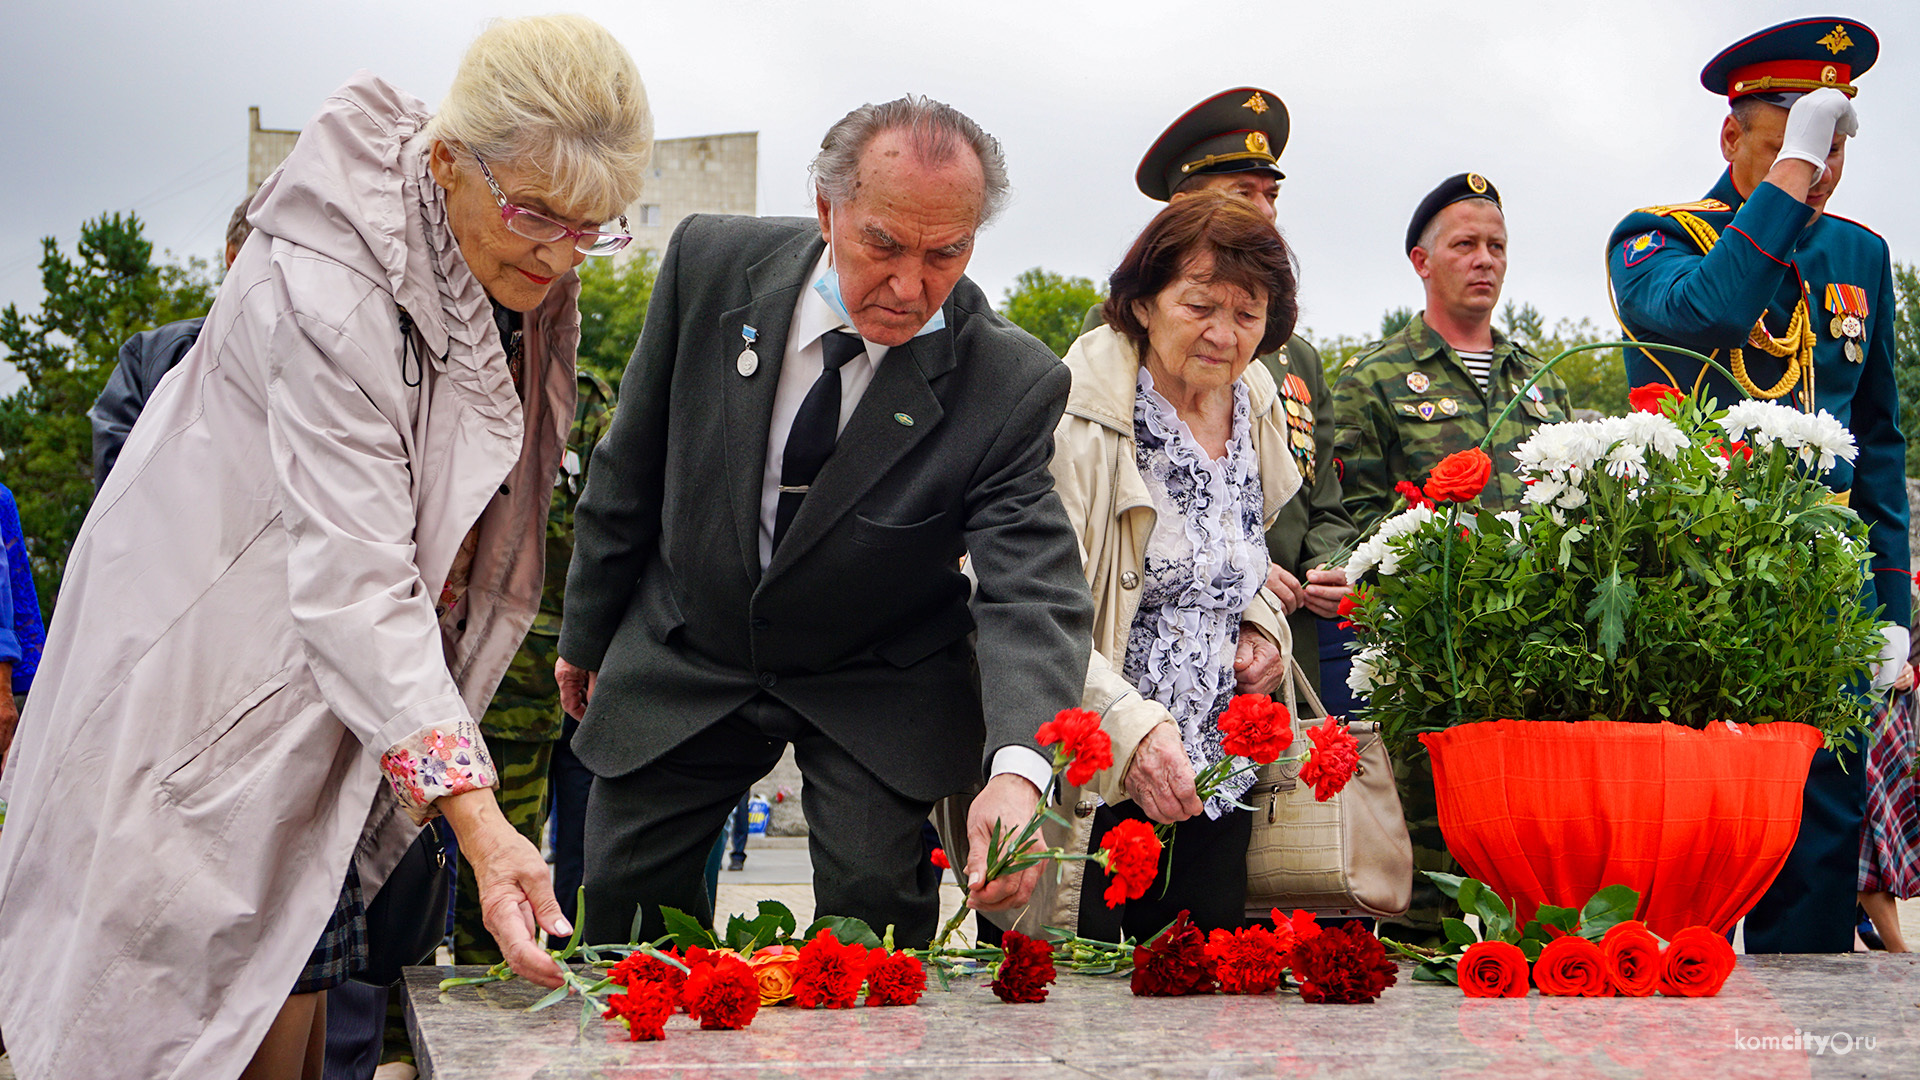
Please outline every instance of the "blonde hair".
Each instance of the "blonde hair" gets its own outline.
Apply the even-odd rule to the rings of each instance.
[[[653,124],[642,79],[628,52],[608,31],[590,19],[574,14],[493,20],[463,56],[448,94],[426,128],[429,135],[478,155],[491,165],[511,167],[541,187],[535,194],[584,217],[610,221],[638,197],[652,149]],[[455,155],[461,168],[475,169],[469,155]]]

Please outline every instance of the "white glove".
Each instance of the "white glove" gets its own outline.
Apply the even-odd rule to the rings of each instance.
[[[1887,640],[1879,655],[1879,660],[1874,669],[1872,688],[1876,693],[1891,689],[1900,675],[1909,655],[1910,634],[1908,629],[1899,626],[1883,627],[1880,632]]]
[[[1827,87],[1805,94],[1791,106],[1787,120],[1781,147],[1775,162],[1791,159],[1806,161],[1825,173],[1825,161],[1831,150],[1835,133],[1851,137],[1858,132],[1859,124],[1852,101],[1838,89]]]

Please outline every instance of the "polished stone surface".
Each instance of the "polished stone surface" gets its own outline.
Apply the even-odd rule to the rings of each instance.
[[[630,1044],[619,1027],[596,1020],[581,1033],[577,1003],[528,1014],[540,990],[520,982],[438,992],[438,979],[478,969],[419,968],[408,971],[409,1019],[425,1080],[679,1080],[766,1077],[977,1080],[1002,1077],[1149,1080],[1316,1077],[1491,1077],[1612,1078],[1911,1077],[1920,1074],[1920,955],[1857,954],[1837,956],[1743,957],[1719,998],[1469,1000],[1453,989],[1402,981],[1370,1006],[1309,1006],[1293,996],[1136,999],[1123,980],[1064,975],[1046,1003],[1004,1006],[977,981],[956,981],[951,992],[930,991],[916,1007],[807,1012],[790,1007],[766,1008],[743,1032],[704,1032],[682,1014],[669,1022],[664,1042]]]

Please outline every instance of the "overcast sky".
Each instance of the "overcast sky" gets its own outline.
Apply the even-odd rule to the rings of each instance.
[[[1125,0],[1003,0],[887,5],[836,0],[594,0],[518,6],[450,0],[176,0],[10,4],[0,45],[0,140],[9,158],[9,212],[0,216],[0,303],[39,304],[39,237],[54,235],[70,250],[82,220],[110,210],[137,210],[156,245],[178,255],[216,256],[226,216],[244,192],[247,106],[259,105],[265,127],[299,127],[352,71],[366,67],[433,103],[444,93],[461,53],[489,16],[575,10],[604,22],[632,51],[648,85],[659,137],[758,130],[761,214],[810,213],[804,169],[824,130],[853,106],[918,91],[956,105],[1003,141],[1016,191],[1010,210],[982,237],[969,272],[994,299],[1028,266],[1102,279],[1155,208],[1131,183],[1149,141],[1199,98],[1244,83],[1275,91],[1292,114],[1279,218],[1302,263],[1302,325],[1317,336],[1374,333],[1381,310],[1422,300],[1401,243],[1412,207],[1442,177],[1468,169],[1486,174],[1505,196],[1512,258],[1504,298],[1533,302],[1548,318],[1585,317],[1610,325],[1602,249],[1612,225],[1633,207],[1701,198],[1722,171],[1715,134],[1726,105],[1699,88],[1697,71],[1718,49],[1763,26],[1824,11],[1780,0],[1429,3],[1377,0],[1187,4]],[[1920,152],[1920,2],[1857,0],[1844,11],[1879,32],[1882,60],[1861,82],[1861,129],[1831,208],[1886,235],[1897,259],[1920,260],[1920,200],[1913,195]]]

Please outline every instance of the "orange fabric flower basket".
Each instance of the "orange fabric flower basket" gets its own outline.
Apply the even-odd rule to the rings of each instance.
[[[1498,721],[1470,723],[1420,737],[1431,753],[1439,819],[1449,849],[1467,873],[1517,905],[1520,919],[1530,919],[1541,902],[1576,908],[1601,887],[1626,883],[1642,896],[1638,917],[1663,938],[1693,924],[1725,932],[1752,907],[1776,877],[1797,835],[1810,760],[1823,741],[1819,730],[1805,724],[1713,725],[1701,731],[1670,723]]]

